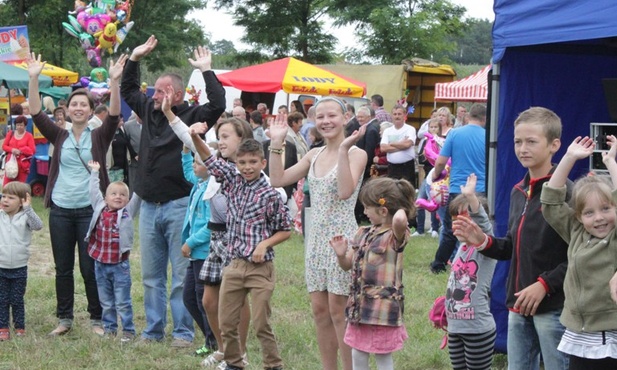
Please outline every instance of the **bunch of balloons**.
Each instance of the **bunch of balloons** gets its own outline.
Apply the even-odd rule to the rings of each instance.
[[[191,88],[186,87],[186,92],[189,96],[188,103],[195,106],[199,105],[199,101],[201,93],[201,90],[197,90],[194,86],[195,85],[191,85]]]
[[[134,22],[130,20],[131,8],[134,0],[101,0],[93,1],[89,4],[81,0],[76,0],[74,10],[70,12],[68,18],[70,23],[64,22],[62,24],[65,30],[71,35],[79,39],[82,47],[86,52],[89,63],[92,67],[99,67],[101,64],[101,53],[103,50],[111,54],[115,52],[133,26]]]

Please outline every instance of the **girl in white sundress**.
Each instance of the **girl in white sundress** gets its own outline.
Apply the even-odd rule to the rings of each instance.
[[[325,147],[312,149],[294,167],[284,170],[281,158],[285,138],[288,128],[286,116],[279,115],[271,125],[270,132],[271,141],[269,162],[271,183],[276,187],[297,183],[300,179],[308,175],[309,188],[311,196],[310,230],[307,236],[308,240],[305,258],[306,281],[317,332],[317,339],[321,357],[322,368],[328,370],[337,369],[337,353],[339,349],[344,370],[352,370],[351,348],[343,342],[346,327],[345,310],[351,277],[338,266],[336,255],[329,245],[329,240],[336,235],[344,235],[349,238],[354,237],[357,227],[353,211],[362,181],[362,177],[367,159],[366,152],[352,145],[364,134],[365,126],[345,139],[344,132],[346,107],[338,98],[326,97],[316,103],[316,129],[325,138]]]

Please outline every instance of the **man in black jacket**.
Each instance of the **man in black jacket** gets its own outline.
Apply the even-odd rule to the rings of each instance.
[[[191,65],[203,72],[208,102],[201,106],[190,106],[184,101],[185,87],[181,77],[175,74],[163,74],[156,80],[153,98],[148,97],[140,91],[139,61],[154,50],[158,40],[152,35],[146,42],[134,49],[125,67],[122,78],[121,95],[134,112],[142,119],[142,133],[139,151],[139,178],[135,191],[143,200],[139,227],[146,326],[142,333],[142,341],[160,341],[164,340],[167,311],[167,267],[170,260],[172,268],[171,292],[169,298],[173,322],[172,347],[188,347],[192,345],[194,334],[192,318],[184,306],[182,294],[183,282],[190,261],[181,254],[181,231],[191,186],[184,178],[181,163],[182,142],[175,135],[161,109],[166,89],[173,87],[172,111],[189,126],[197,122],[206,122],[211,128],[225,109],[225,92],[211,68],[211,55],[208,49],[199,47],[194,50],[194,59],[188,58]]]

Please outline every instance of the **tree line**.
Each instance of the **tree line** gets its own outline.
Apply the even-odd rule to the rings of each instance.
[[[144,60],[147,70],[152,73],[173,69],[188,69],[186,58],[178,55],[188,55],[190,46],[207,44],[216,55],[214,68],[230,69],[287,56],[292,56],[310,63],[321,64],[336,62],[398,64],[404,59],[419,57],[442,63],[471,64],[488,64],[491,53],[491,21],[464,17],[466,9],[447,0],[306,0],[213,0],[215,8],[231,13],[235,24],[246,28],[242,41],[249,46],[249,50],[237,51],[232,41],[226,40],[211,41],[198,22],[187,17],[192,11],[206,7],[207,0],[134,0],[131,19],[136,23],[119,50],[128,51],[140,44],[151,34],[156,34],[159,43],[152,56]],[[31,48],[53,64],[85,74],[91,70],[77,41],[64,31],[61,23],[67,20],[68,11],[72,10],[73,0],[0,0],[0,26],[23,24],[28,26]],[[328,32],[325,22],[333,22],[334,26],[350,26],[356,31],[357,45],[344,45],[343,52],[335,53],[336,37]]]

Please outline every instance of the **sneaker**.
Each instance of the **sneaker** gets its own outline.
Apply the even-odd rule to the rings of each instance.
[[[102,337],[106,335],[105,331],[102,326],[97,325],[93,325],[91,328],[92,332],[97,335]]]
[[[227,365],[225,361],[221,361],[221,363],[217,366],[216,370],[229,370],[242,369],[231,365]],[[244,368],[248,366],[249,364],[247,354],[246,352],[242,357],[243,366]]]
[[[434,267],[432,263],[430,264],[429,265],[430,271],[434,274],[438,274],[446,272],[446,270],[445,266],[435,267]]]
[[[121,338],[120,339],[121,344],[128,343],[134,340],[135,336],[135,334],[128,332],[124,332]]]
[[[200,357],[204,357],[208,355],[212,352],[209,348],[204,345],[196,350],[194,353],[195,356]]]
[[[241,370],[244,368],[235,367],[237,366],[228,365],[223,369],[221,370]],[[216,369],[218,370],[218,368]]]
[[[47,335],[50,337],[54,337],[61,336],[65,335],[71,331],[71,327],[67,327],[61,324],[53,330]]]
[[[224,355],[222,352],[216,351],[206,357],[201,363],[201,365],[207,368],[212,368],[219,365],[223,362]]]
[[[412,235],[411,233],[411,237],[423,236],[423,233],[420,233],[416,231],[416,233],[415,231]]]
[[[4,329],[0,329],[0,341],[6,341],[10,340],[10,330],[7,328],[2,328]]]
[[[187,348],[192,347],[193,343],[190,341],[185,340],[180,338],[174,338],[171,343],[171,347],[176,348]]]
[[[136,342],[137,345],[140,346],[146,346],[151,344],[158,343],[162,342],[163,341],[162,337],[161,339],[148,338],[141,336]]]
[[[25,337],[26,335],[25,329],[15,329],[15,336],[18,337]]]
[[[439,233],[438,232],[433,230],[432,232],[431,230],[431,237],[433,238],[437,238],[439,237]]]

